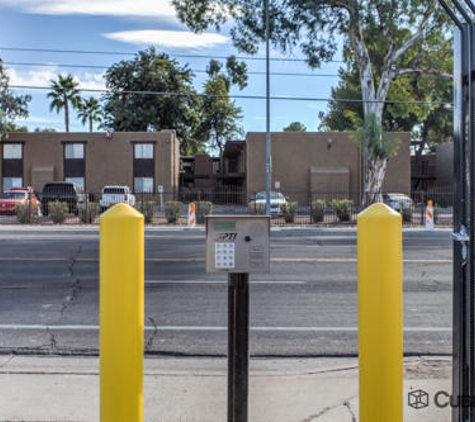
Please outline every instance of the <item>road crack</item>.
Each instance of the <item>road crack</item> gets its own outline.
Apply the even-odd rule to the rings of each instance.
[[[11,355],[4,363],[0,365],[1,370],[2,369],[8,365],[14,358],[14,355]]]
[[[341,405],[337,405],[337,406],[330,407],[326,407],[324,408],[319,412],[317,414],[311,415],[303,420],[301,421],[304,422],[312,422],[316,420],[318,418],[324,415],[333,409]]]
[[[351,422],[355,422],[357,421],[356,416],[350,404],[350,400],[354,399],[356,396],[345,399],[342,404],[337,404],[333,406],[328,406],[323,408],[322,410],[315,414],[309,416],[300,422],[315,422],[321,417],[325,415],[331,411],[340,407],[343,406],[348,410],[351,416]]]
[[[145,352],[149,351],[152,348],[154,340],[158,333],[158,328],[153,318],[151,317],[147,317],[148,321],[153,325],[154,329],[154,330],[150,336],[149,337],[145,345]]]
[[[56,351],[57,347],[57,342],[54,334],[50,329],[49,327],[46,327],[46,333],[49,335],[50,339],[49,347],[53,350],[50,351],[53,353]]]
[[[69,278],[73,280],[70,286],[70,295],[66,296],[65,300],[62,304],[60,310],[60,319],[62,319],[66,311],[70,306],[72,302],[74,302],[77,297],[79,291],[81,287],[81,282],[79,278],[75,278],[75,264],[78,257],[82,252],[82,245],[80,245],[77,250],[74,256],[70,258],[69,263],[68,270],[69,274]]]
[[[70,305],[74,302],[77,297],[78,293],[81,288],[81,283],[80,279],[76,279],[71,285],[70,289],[70,293],[66,298],[64,302],[62,303],[60,313],[60,318],[62,319],[64,315],[64,314]]]
[[[352,422],[356,422],[357,421],[356,416],[351,406],[351,404],[349,400],[348,400],[343,403],[343,404],[347,409],[350,414],[352,419],[351,420]]]

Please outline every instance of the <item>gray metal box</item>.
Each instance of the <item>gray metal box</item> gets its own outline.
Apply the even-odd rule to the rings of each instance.
[[[206,216],[206,272],[211,273],[270,273],[270,217],[266,216],[231,215],[229,216]]]

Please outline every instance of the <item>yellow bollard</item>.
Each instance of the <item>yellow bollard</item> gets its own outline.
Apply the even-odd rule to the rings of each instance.
[[[372,205],[358,215],[357,224],[358,259],[358,314],[359,358],[359,402],[360,422],[402,422],[403,418],[403,313],[402,290],[402,226],[401,215],[386,205],[378,203]]]
[[[144,216],[126,204],[117,204],[101,216],[100,221],[100,418],[101,422],[143,422],[143,380],[144,318]]]

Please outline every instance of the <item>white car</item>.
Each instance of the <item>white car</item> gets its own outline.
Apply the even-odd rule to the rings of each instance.
[[[389,193],[387,194],[383,194],[383,202],[392,208],[399,212],[402,210],[412,208],[413,202],[411,198],[405,194],[399,193]]]
[[[280,206],[287,203],[285,196],[279,192],[270,192],[270,209],[271,215],[281,215],[282,213]],[[255,205],[257,209],[265,211],[266,207],[266,192],[257,192],[255,199]]]
[[[113,205],[120,203],[124,203],[129,205],[133,207],[135,204],[135,196],[131,192],[129,186],[109,185],[103,187],[101,191],[100,200],[100,205],[101,211],[104,211]]]

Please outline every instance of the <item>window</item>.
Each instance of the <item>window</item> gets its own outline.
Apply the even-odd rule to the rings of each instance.
[[[5,190],[15,187],[23,187],[23,143],[5,143],[3,146],[3,157],[1,165],[1,172],[3,188]]]
[[[155,162],[154,153],[155,147],[154,142],[145,142],[141,143],[133,143],[133,171],[134,191],[142,193],[154,193],[155,168]]]
[[[134,189],[135,193],[153,193],[154,191],[154,180],[153,178],[141,177],[135,177],[134,180]]]
[[[23,178],[17,177],[4,177],[3,180],[3,190],[5,191],[15,187],[22,187],[23,185]]]
[[[63,145],[64,151],[63,176],[65,181],[75,183],[85,189],[85,142],[64,142]]]
[[[82,143],[66,143],[64,147],[65,159],[84,159],[84,144]]]
[[[70,182],[74,183],[78,185],[84,190],[85,188],[85,181],[83,177],[66,177],[65,180],[65,182]]]
[[[3,147],[3,159],[22,159],[22,144],[4,144]]]
[[[154,157],[154,145],[149,143],[150,144],[144,144],[136,143],[138,144],[134,144],[134,159],[153,159]]]

